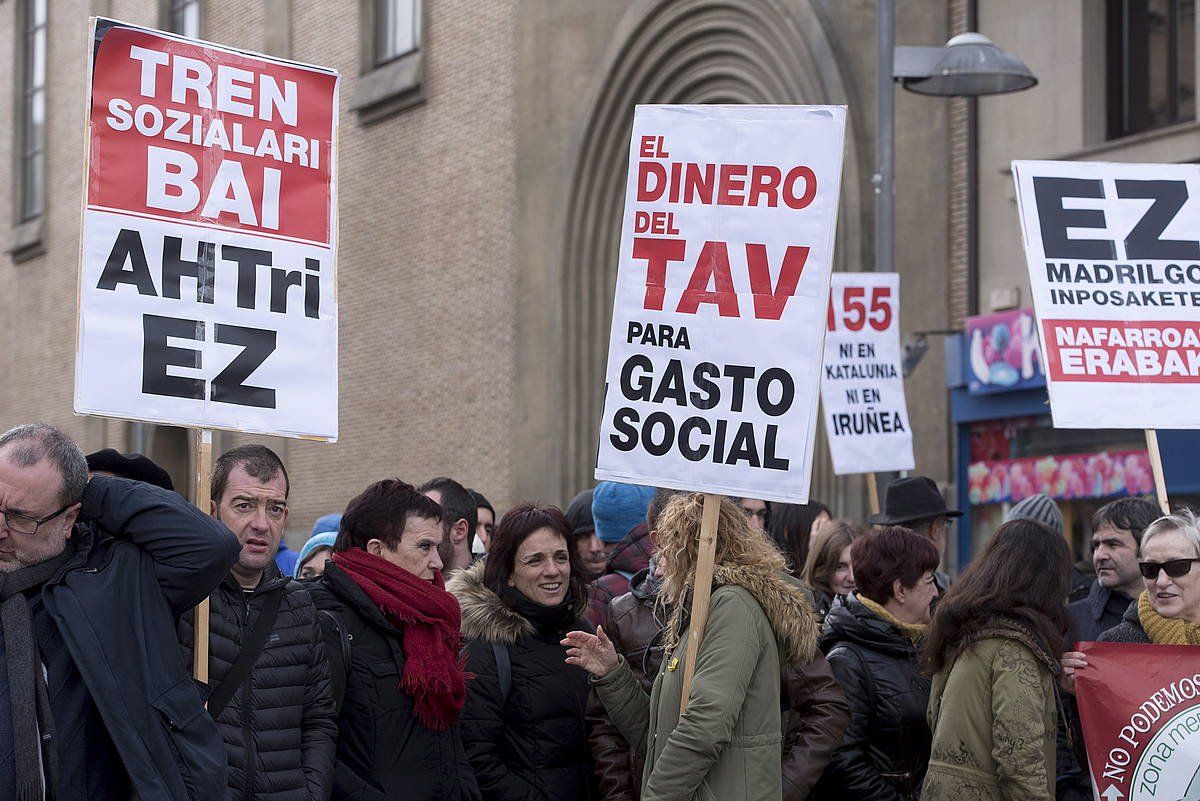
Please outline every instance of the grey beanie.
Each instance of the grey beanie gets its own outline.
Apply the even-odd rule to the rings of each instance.
[[[1032,520],[1050,528],[1061,536],[1063,532],[1063,516],[1056,502],[1045,494],[1040,493],[1025,498],[1013,505],[1004,518],[1004,522],[1020,519]]]

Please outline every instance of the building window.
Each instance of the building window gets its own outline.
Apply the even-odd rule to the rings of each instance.
[[[19,154],[18,223],[23,223],[42,216],[45,203],[45,125],[47,0],[22,0],[20,88]]]
[[[373,123],[423,101],[424,33],[424,4],[419,0],[360,0],[362,74],[357,84],[352,105],[363,123]]]
[[[199,38],[200,34],[201,8],[200,0],[168,0],[167,27],[171,32],[190,38]]]
[[[1195,0],[1108,0],[1108,139],[1114,139],[1196,118]]]
[[[420,0],[375,0],[375,42],[374,65],[379,66],[385,64],[417,50],[420,43]]]

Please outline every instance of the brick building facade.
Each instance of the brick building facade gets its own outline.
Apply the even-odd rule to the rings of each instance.
[[[10,222],[8,246],[0,250],[0,367],[0,427],[40,418],[64,427],[86,447],[143,448],[187,485],[192,456],[185,431],[71,414],[88,15],[95,14],[153,27],[198,24],[201,39],[336,68],[341,72],[339,305],[341,396],[340,442],[332,445],[270,439],[287,462],[294,487],[289,539],[296,543],[317,515],[336,510],[373,479],[396,474],[416,483],[436,474],[452,475],[502,506],[526,498],[562,503],[590,481],[621,214],[621,185],[633,106],[640,102],[846,103],[851,107],[836,269],[859,270],[871,265],[874,3],[807,0],[428,0],[0,0],[0,53],[12,53],[14,70],[0,85],[0,102],[16,112],[0,120],[0,184],[0,219]],[[902,331],[943,329],[948,325],[949,104],[897,92],[897,260],[902,276]],[[907,382],[920,471],[944,480],[950,473],[944,382],[936,353]],[[944,42],[953,24],[950,3],[906,4],[899,21],[898,42],[932,44]],[[832,477],[821,440],[812,493],[848,516],[863,512],[862,480]],[[44,12],[44,129],[24,128],[32,83],[25,63]],[[23,211],[21,184],[38,136],[44,145],[44,204],[32,217]],[[381,39],[385,14],[417,14]],[[218,451],[244,438],[222,432]]]

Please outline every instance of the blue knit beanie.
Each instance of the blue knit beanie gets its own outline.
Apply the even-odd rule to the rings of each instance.
[[[338,535],[336,531],[325,531],[311,537],[304,545],[300,551],[295,566],[295,577],[299,578],[302,567],[309,557],[316,551],[322,548],[327,548],[332,549]]]
[[[331,532],[335,534],[339,531],[342,514],[338,513],[323,515],[315,521],[310,536],[315,536],[322,533]]]
[[[647,509],[655,491],[653,487],[634,485],[615,482],[600,482],[595,489],[592,501],[592,513],[596,534],[604,543],[616,543],[623,539],[633,528],[646,521]]]

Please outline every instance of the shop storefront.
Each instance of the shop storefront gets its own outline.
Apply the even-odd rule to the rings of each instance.
[[[965,333],[948,341],[947,369],[956,447],[958,506],[965,513],[948,548],[947,563],[960,569],[979,552],[1013,503],[1042,492],[1056,499],[1064,517],[1064,531],[1078,560],[1090,557],[1090,518],[1097,508],[1120,496],[1154,495],[1154,483],[1143,431],[1055,429],[1052,424],[1032,310],[1022,309],[969,318]],[[1171,503],[1192,505],[1200,496],[1200,432],[1164,431],[1159,434]]]

